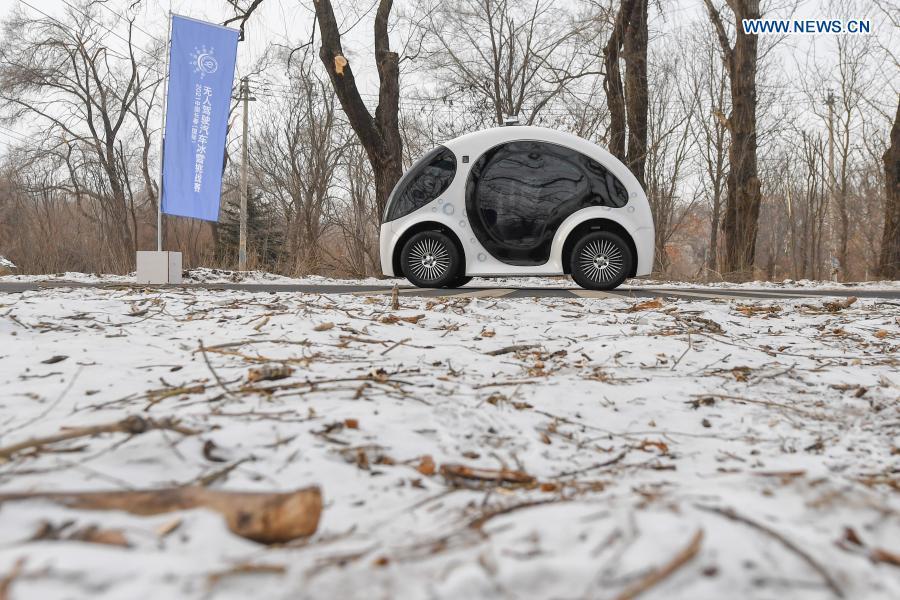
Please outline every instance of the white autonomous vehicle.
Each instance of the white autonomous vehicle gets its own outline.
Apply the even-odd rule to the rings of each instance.
[[[475,277],[571,275],[578,284],[586,289],[607,290],[617,287],[627,278],[651,273],[654,254],[654,225],[646,195],[627,167],[602,148],[576,136],[541,127],[505,126],[464,135],[432,150],[413,165],[398,182],[388,200],[380,232],[381,269],[388,276],[403,275],[414,285],[427,288],[460,287]]]

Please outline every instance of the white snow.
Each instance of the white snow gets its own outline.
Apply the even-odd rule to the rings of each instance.
[[[280,547],[265,547],[231,534],[217,514],[201,510],[149,517],[66,509],[38,500],[0,504],[0,580],[24,557],[24,572],[12,583],[11,598],[422,598],[613,598],[675,557],[701,529],[700,552],[640,598],[835,598],[826,576],[849,598],[900,598],[900,566],[868,559],[867,551],[900,552],[900,307],[895,303],[865,299],[830,313],[821,299],[671,301],[658,306],[622,299],[401,298],[401,310],[391,311],[389,295],[326,295],[181,289],[152,291],[60,288],[0,296],[0,448],[69,427],[113,422],[131,414],[175,418],[203,433],[186,437],[175,433],[111,434],[54,444],[0,462],[0,491],[114,490],[186,484],[241,461],[215,488],[281,492],[317,483],[326,498],[319,530],[312,538]],[[441,465],[520,469],[536,478],[538,487],[465,489],[416,469],[425,454]],[[131,548],[71,541],[29,541],[43,521],[122,530]],[[247,369],[268,363],[294,367],[288,379],[247,385]],[[215,575],[246,564],[284,567],[284,572]],[[772,535],[711,509],[729,510],[782,536],[793,550]],[[204,392],[161,397],[148,392],[200,384]],[[486,353],[514,344],[536,347],[497,355]],[[181,517],[176,532],[161,537],[159,527]],[[224,463],[203,458],[207,441]],[[848,527],[866,547],[844,541]],[[395,319],[422,315],[416,323]]]
[[[626,281],[623,288],[681,289],[685,288],[713,290],[725,288],[737,288],[748,291],[757,290],[838,290],[842,295],[858,288],[873,291],[900,289],[900,281],[871,281],[838,283],[833,281],[793,280],[786,279],[780,282],[757,281],[741,283],[720,282],[702,283],[635,278]],[[311,275],[300,277],[289,277],[261,271],[236,271],[208,268],[195,268],[185,271],[183,281],[187,283],[220,283],[310,285],[356,285],[392,287],[395,283],[401,286],[411,286],[405,278],[340,278]],[[577,284],[568,276],[548,277],[504,277],[474,278],[466,287],[567,288],[579,289]],[[39,281],[89,283],[134,283],[134,273],[126,275],[94,274],[74,272],[65,272],[53,274],[33,275],[10,275],[0,276],[0,282],[35,282]]]
[[[879,290],[893,290],[900,289],[900,281],[892,280],[845,282],[839,282],[827,280],[816,280],[802,279],[798,280],[786,279],[779,281],[755,281],[739,283],[729,282],[692,282],[661,280],[655,280],[647,278],[628,280],[628,285],[637,287],[670,288],[674,289],[687,287],[712,289],[723,288],[737,288],[749,290],[760,289],[766,290],[791,289],[839,290],[843,293],[852,288]]]
[[[4,256],[0,255],[0,269],[16,269],[16,265],[11,261]]]

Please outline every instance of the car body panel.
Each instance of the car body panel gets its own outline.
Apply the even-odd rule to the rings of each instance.
[[[461,242],[467,276],[515,276],[560,275],[564,273],[562,252],[567,238],[577,226],[590,220],[603,219],[616,223],[629,233],[637,251],[635,275],[640,276],[650,274],[653,264],[655,237],[652,216],[647,199],[637,180],[627,167],[601,147],[571,134],[545,128],[529,126],[509,126],[489,129],[465,135],[447,142],[443,146],[451,150],[457,158],[456,174],[452,182],[443,193],[427,204],[400,218],[382,224],[380,235],[380,251],[382,272],[387,276],[403,275],[394,272],[393,263],[398,244],[409,229],[425,222],[435,222],[453,231]],[[628,191],[628,203],[623,207],[592,206],[572,213],[561,223],[554,234],[549,260],[541,265],[513,265],[500,261],[488,252],[473,234],[466,209],[466,186],[472,166],[484,152],[500,144],[522,140],[542,141],[569,147],[600,163],[621,181]]]

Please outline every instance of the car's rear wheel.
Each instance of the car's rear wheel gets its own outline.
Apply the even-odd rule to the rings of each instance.
[[[401,263],[404,275],[413,284],[419,287],[434,288],[447,287],[458,278],[461,270],[461,253],[452,239],[441,231],[423,231],[412,236],[404,245],[401,252]]]
[[[595,231],[587,234],[578,241],[573,248],[570,259],[570,271],[574,280],[583,288],[595,290],[611,290],[621,285],[633,269],[634,259],[631,250],[621,237],[613,233],[604,231]]]

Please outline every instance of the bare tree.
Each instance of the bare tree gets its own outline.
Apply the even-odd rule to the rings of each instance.
[[[799,148],[800,168],[797,174],[800,178],[797,193],[793,196],[795,200],[791,221],[799,226],[799,236],[795,231],[796,246],[800,253],[800,262],[795,272],[796,276],[817,279],[824,273],[825,251],[824,245],[825,221],[827,216],[829,179],[826,158],[826,140],[820,136],[801,131]]]
[[[80,203],[93,203],[100,209],[96,217],[101,225],[104,240],[100,249],[105,261],[102,266],[116,270],[126,270],[133,265],[137,236],[137,191],[129,173],[134,157],[131,136],[135,115],[146,117],[152,109],[147,100],[140,106],[136,100],[143,94],[152,94],[160,79],[147,75],[149,68],[138,61],[132,41],[133,22],[127,22],[123,48],[118,49],[109,43],[110,31],[92,5],[69,8],[62,21],[43,15],[33,17],[16,8],[3,25],[6,42],[0,49],[0,108],[6,121],[29,121],[46,128],[47,152],[62,159],[70,177],[59,184]],[[146,143],[137,156],[147,158],[148,147]],[[148,176],[143,182],[143,187],[150,185]]]
[[[885,180],[885,192],[884,229],[882,236],[879,271],[882,276],[891,279],[900,279],[900,100],[897,109],[890,135],[890,143],[883,157]]]
[[[605,68],[604,83],[610,115],[609,147],[612,154],[624,162],[634,174],[643,187],[645,183],[645,165],[647,149],[648,90],[647,75],[648,31],[648,0],[621,0],[614,22],[611,34],[603,50]],[[624,60],[626,71],[624,85],[621,78],[620,55]]]
[[[565,9],[549,0],[452,0],[438,2],[426,8],[426,17],[417,22],[424,35],[419,52],[441,81],[439,96],[468,102],[470,109],[485,115],[484,126],[492,122],[501,126],[506,116],[519,116],[525,124],[536,124],[543,111],[569,91],[578,80],[601,74],[590,51],[595,27],[590,21],[577,18]]]
[[[861,166],[853,163],[861,158],[857,142],[861,129],[866,91],[872,89],[872,67],[870,63],[873,47],[871,36],[837,36],[833,52],[821,57],[810,52],[801,72],[805,73],[802,84],[812,110],[820,119],[829,132],[828,183],[832,202],[830,212],[836,240],[832,251],[840,266],[840,273],[844,279],[849,275],[851,266],[850,245],[854,221],[850,196],[853,174]],[[831,3],[831,9],[837,12],[848,4],[845,0]]]
[[[377,206],[380,214],[387,202],[387,198],[402,174],[402,139],[399,128],[399,54],[391,50],[388,27],[393,0],[379,0],[374,21],[374,56],[379,79],[379,94],[374,116],[370,113],[360,94],[353,72],[342,46],[342,35],[330,0],[314,0],[314,6],[321,36],[320,58],[330,78],[337,96],[350,124],[366,152],[374,174]]]
[[[342,143],[338,138],[335,95],[330,83],[319,77],[314,68],[311,54],[305,49],[285,57],[292,94],[270,98],[271,105],[266,118],[262,119],[253,140],[252,160],[255,177],[260,191],[278,205],[283,219],[285,262],[284,267],[290,274],[297,275],[317,272],[322,266],[323,253],[322,244],[331,205],[335,175],[341,159]]]
[[[735,43],[731,44],[721,13],[712,0],[704,0],[710,20],[715,28],[723,60],[729,74],[731,98],[731,111],[726,121],[730,134],[729,161],[730,168],[727,180],[727,194],[723,228],[725,238],[724,275],[741,280],[751,277],[754,264],[761,195],[757,164],[757,119],[756,110],[757,98],[756,77],[758,52],[756,35],[744,33],[742,20],[760,18],[760,0],[729,0],[728,6],[732,14]]]
[[[374,193],[373,176],[370,165],[367,161],[364,149],[357,143],[349,143],[346,147],[342,162],[342,171],[338,187],[341,191],[337,200],[337,209],[333,213],[332,223],[340,231],[343,254],[337,257],[337,262],[343,270],[354,276],[368,276],[380,271],[378,248],[378,229],[371,225],[380,223],[381,218]]]
[[[728,75],[716,53],[717,43],[702,31],[692,34],[681,51],[681,55],[692,56],[691,60],[685,61],[686,93],[698,100],[697,113],[688,123],[692,136],[696,159],[700,164],[698,175],[702,185],[702,192],[709,206],[709,234],[705,268],[711,274],[718,274],[719,235],[728,168],[728,137],[727,122],[724,116],[729,111]]]
[[[697,98],[690,90],[684,91],[678,89],[683,70],[679,53],[664,48],[654,54],[652,84],[648,107],[648,144],[646,152],[646,165],[645,186],[654,219],[655,241],[656,247],[654,271],[665,272],[669,266],[668,243],[676,233],[696,201],[696,196],[686,200],[681,194],[689,165],[692,137],[688,123],[696,116]]]

